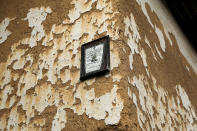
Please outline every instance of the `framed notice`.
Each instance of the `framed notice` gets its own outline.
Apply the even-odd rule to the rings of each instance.
[[[106,36],[88,43],[82,45],[81,50],[81,65],[80,76],[80,80],[85,80],[89,78],[104,74],[110,71],[110,48],[109,43],[110,41],[109,36]]]

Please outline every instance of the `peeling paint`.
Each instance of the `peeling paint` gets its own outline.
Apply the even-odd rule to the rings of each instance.
[[[29,9],[28,16],[22,20],[27,21],[32,29],[30,38],[25,38],[14,44],[11,48],[12,51],[6,63],[1,64],[0,84],[4,94],[2,95],[1,108],[2,109],[11,107],[18,97],[19,97],[17,104],[13,107],[9,116],[8,124],[5,123],[6,117],[0,120],[3,128],[8,130],[12,128],[12,126],[20,124],[20,122],[26,123],[22,127],[16,126],[14,128],[15,130],[20,129],[33,129],[36,125],[40,130],[46,123],[46,119],[36,119],[31,122],[32,119],[35,118],[35,112],[41,114],[49,106],[55,105],[58,109],[52,122],[52,130],[61,130],[66,127],[67,119],[65,107],[71,109],[79,115],[86,114],[89,118],[93,118],[97,120],[104,120],[106,124],[111,124],[109,125],[117,124],[120,120],[120,114],[123,108],[123,101],[117,91],[119,86],[115,85],[109,93],[104,94],[97,98],[95,96],[94,87],[89,90],[83,89],[86,85],[90,86],[97,82],[95,78],[87,81],[82,84],[79,79],[80,75],[80,53],[79,49],[82,44],[86,42],[94,39],[97,33],[106,33],[114,40],[118,39],[118,27],[114,26],[116,22],[113,18],[116,13],[113,10],[111,2],[103,1],[106,4],[102,5],[100,2],[94,1],[77,1],[73,0],[72,4],[75,6],[70,10],[68,14],[70,21],[66,21],[66,25],[58,25],[54,24],[48,34],[46,34],[43,24],[48,14],[52,13],[51,7],[38,7]],[[116,68],[120,65],[120,61],[119,54],[117,49],[111,48],[111,69]],[[6,105],[9,93],[12,90],[6,87],[13,80],[18,81],[17,85],[16,96],[11,97],[8,104]],[[35,54],[27,53],[42,40],[43,47],[51,47],[36,54],[38,59],[33,58]],[[21,106],[25,113],[25,117],[20,120],[21,114],[17,113],[17,106]],[[10,70],[5,68],[12,64],[11,69],[15,71],[21,69],[25,71],[19,75],[15,74]],[[97,7],[99,11],[86,13],[92,9],[92,4],[97,2]],[[32,48],[17,49],[20,45],[28,45]],[[53,87],[58,83],[64,84],[62,89]],[[121,78],[120,76],[114,76],[115,81],[119,82]],[[80,100],[82,104],[75,105],[76,99]],[[40,83],[45,78],[47,78],[44,83]],[[53,37],[56,34],[60,36],[57,38]],[[108,28],[109,25],[113,28]]]
[[[114,68],[119,66],[120,62],[119,54],[117,50],[114,50],[110,52],[110,58],[111,70]]]
[[[133,76],[132,81],[128,76],[128,82],[137,89],[137,93],[133,91],[131,87],[128,87],[128,95],[133,101],[136,107],[137,113],[137,117],[139,125],[142,130],[157,130],[155,129],[164,130],[174,130],[178,129],[185,130],[196,130],[196,121],[197,121],[195,112],[194,108],[191,103],[187,94],[184,89],[181,85],[177,83],[177,85],[171,90],[176,90],[176,95],[169,96],[165,88],[158,85],[157,80],[149,69],[150,63],[148,63],[147,59],[152,57],[146,55],[147,50],[143,47],[139,41],[141,37],[138,31],[138,27],[135,21],[133,14],[131,13],[129,17],[128,16],[124,18],[125,30],[124,34],[127,38],[127,43],[130,49],[129,62],[130,66],[130,70],[134,72],[137,76]],[[149,48],[155,61],[157,61],[156,54],[163,60],[165,59],[162,55],[166,50],[165,35],[169,38],[169,34],[163,34],[166,30],[164,28],[164,32],[162,30],[151,23],[151,20],[145,8],[145,1],[138,1],[138,4],[140,4],[144,13],[153,29],[155,29],[155,34],[157,38],[158,36],[159,43],[149,43],[150,37],[145,36],[145,42]],[[145,73],[138,76],[133,66],[136,61],[134,61],[134,54],[137,58],[138,53],[141,56],[142,62],[148,76],[148,78]],[[151,79],[151,83],[149,79]],[[159,51],[162,50],[163,52]]]
[[[162,19],[162,24],[165,25],[169,25],[165,27],[164,30],[165,33],[167,37],[170,42],[171,46],[173,44],[168,33],[168,32],[172,32],[171,27],[173,25],[169,24],[170,23],[166,21],[166,18],[170,16],[169,14],[165,16],[162,15],[164,15],[168,13],[169,12],[167,12],[165,8],[161,7],[161,5],[162,4],[158,4],[157,0],[151,1],[151,2],[147,0],[137,0],[138,4],[142,7],[142,10],[148,20],[149,24],[153,27],[157,28],[151,21],[149,15],[148,15],[146,7],[145,7],[147,3],[150,7],[151,5],[151,11],[154,12],[158,12],[157,14],[159,15],[160,19]],[[159,12],[163,11],[162,13]],[[158,7],[159,5],[160,7]],[[165,13],[163,13],[164,11]],[[165,19],[164,17],[165,17],[166,17]]]
[[[130,13],[130,18],[128,17],[127,16],[124,20],[125,26],[125,30],[124,35],[127,36],[128,36],[128,40],[127,43],[130,48],[131,52],[129,56],[130,68],[132,71],[133,67],[133,56],[135,53],[139,53],[138,46],[137,44],[141,38],[140,37],[138,30],[138,28],[135,22],[134,16],[131,14]],[[130,30],[133,32],[128,31]]]
[[[13,102],[12,102],[8,105],[7,106],[6,102],[8,98],[8,94],[9,96],[13,90],[13,87],[9,86],[6,86],[1,93],[0,96],[1,101],[0,102],[0,109],[9,108],[12,106]]]
[[[4,19],[0,24],[0,44],[1,44],[5,41],[6,41],[9,35],[11,35],[11,31],[10,31],[6,29],[8,26],[10,22],[11,21],[15,19],[15,18],[10,19],[10,17],[9,19],[8,17]]]
[[[164,27],[164,30],[152,24],[152,19],[148,16],[148,12],[145,6],[145,1],[137,1],[142,9],[136,11],[142,11],[153,29],[151,33],[143,34],[138,18],[134,12],[129,11],[129,14],[120,14],[118,4],[117,9],[113,9],[114,1],[102,0],[84,0],[86,1],[72,0],[68,13],[63,20],[58,22],[63,24],[52,23],[51,27],[46,34],[43,24],[46,22],[47,15],[51,14],[52,17],[57,12],[51,7],[39,7],[31,8],[23,20],[28,22],[29,26],[32,30],[30,37],[24,38],[11,45],[11,52],[8,56],[7,61],[0,63],[0,110],[2,114],[0,120],[0,130],[44,130],[50,126],[52,130],[64,130],[69,125],[70,119],[78,120],[75,117],[87,117],[88,122],[96,121],[94,130],[103,129],[97,126],[101,123],[107,128],[118,130],[131,129],[130,127],[134,125],[144,130],[171,130],[175,129],[186,130],[196,130],[197,126],[196,124],[197,118],[194,108],[183,85],[177,82],[175,87],[170,87],[175,91],[175,95],[171,95],[159,81],[160,75],[155,75],[151,68],[156,67],[155,63],[160,65],[160,61],[164,62],[168,47],[165,36],[169,39],[171,45],[173,44]],[[104,35],[109,35],[111,40],[110,43],[110,56],[111,72],[103,77],[93,78],[82,82],[79,80],[80,74],[80,49],[81,45]],[[4,22],[0,28],[6,33],[9,22]],[[188,74],[192,72],[192,68],[187,63],[184,67],[189,70]],[[47,111],[52,105],[55,109],[54,114],[50,114],[51,110]],[[70,113],[67,109],[73,111],[74,117],[69,118]],[[127,126],[127,116],[132,121]],[[124,27],[118,26],[119,22],[123,22]],[[132,100],[134,105],[126,105]],[[130,114],[136,116],[136,118],[131,118]],[[52,117],[49,124],[48,116]],[[119,15],[125,15],[120,20]],[[155,40],[149,36],[154,35]],[[156,10],[151,7],[152,11]],[[106,83],[106,87],[102,86]],[[100,93],[102,87],[104,87]],[[112,127],[111,125],[117,125]]]
[[[196,61],[196,54],[195,52],[189,44],[185,44],[185,43],[189,43],[187,39],[184,35],[183,33],[175,21],[173,17],[170,13],[170,11],[163,5],[165,4],[161,4],[161,1],[155,0],[150,1],[148,0],[137,0],[138,4],[141,6],[143,11],[147,18],[148,20],[149,18],[149,17],[146,12],[147,12],[145,9],[145,4],[148,4],[151,8],[151,10],[155,12],[158,16],[161,21],[163,26],[165,26],[164,31],[165,34],[168,39],[171,46],[175,44],[175,42],[174,44],[170,38],[170,37],[169,33],[173,33],[176,37],[177,41],[177,43],[181,52],[190,64],[195,71],[196,72],[197,72]],[[149,22],[151,25],[153,24],[149,21]]]
[[[143,12],[151,26],[154,27],[153,23],[151,21],[146,9],[145,4],[145,3],[149,1],[146,0],[136,0],[136,3],[137,1],[139,5],[140,5]]]
[[[105,123],[108,124],[116,124],[119,122],[120,118],[120,112],[122,111],[123,107],[123,102],[119,94],[117,94],[118,87],[115,84],[110,93],[106,93],[106,94],[97,98],[95,97],[94,88],[88,91],[84,90],[83,87],[80,87],[77,91],[75,95],[75,98],[79,98],[81,101],[81,106],[78,111],[76,110],[75,110],[77,114],[82,114],[82,112],[86,112],[86,114],[90,117],[88,118],[92,118],[92,117],[98,120],[105,119]],[[113,102],[116,105],[114,106],[113,107]],[[106,111],[108,113],[108,117],[106,113]],[[93,103],[91,102],[92,100],[93,102]]]
[[[154,53],[149,41],[148,40],[146,36],[145,37],[145,42],[151,49],[151,51],[155,60],[157,61],[157,59],[155,55],[155,53]]]
[[[52,131],[61,131],[61,128],[62,130],[65,126],[66,122],[66,113],[63,109],[59,109],[58,108],[57,113],[53,121],[52,126]]]
[[[6,129],[9,130],[12,125],[13,129],[13,130],[17,130],[18,129],[18,125],[17,120],[18,122],[18,116],[19,118],[17,111],[17,107],[16,107],[12,108],[12,109],[10,113],[10,116],[13,116],[9,118],[8,121]]]
[[[186,68],[189,72],[190,70],[190,69],[186,64]]]
[[[156,44],[155,43],[155,47],[158,54],[161,59],[163,59],[163,55],[162,57],[161,53],[158,48]]]
[[[132,36],[132,39],[136,42],[138,43],[140,39],[141,39],[139,34],[137,25],[134,18],[133,14],[130,14],[130,18],[128,17],[127,16],[124,20],[125,26],[125,31],[124,35],[127,36],[127,35]],[[129,32],[129,28],[132,32],[132,33]],[[135,48],[136,50],[136,47]]]
[[[145,51],[143,49],[140,51],[140,55],[141,57],[145,68],[148,76],[150,76],[148,69],[147,65],[148,66],[147,64]]]
[[[28,20],[29,26],[34,29],[32,30],[31,35],[31,36],[29,40],[29,44],[31,48],[37,45],[37,43],[36,42],[41,40],[44,37],[45,33],[42,23],[46,18],[48,12],[49,15],[52,12],[50,8],[51,7],[43,8],[45,7],[42,7],[38,8],[33,8],[29,10],[29,14],[28,12],[26,19],[25,17],[24,20]]]
[[[80,17],[80,15],[86,12],[91,10],[92,6],[91,8],[92,4],[97,0],[92,0],[88,1],[88,0],[83,1],[73,0],[71,4],[73,4],[75,7],[71,10],[70,10],[68,15],[70,19],[70,23],[74,23],[73,22]]]
[[[155,31],[160,41],[160,45],[163,51],[165,52],[165,48],[166,48],[165,42],[163,34],[160,29],[155,26]]]
[[[176,97],[172,96],[169,96],[167,91],[166,91],[161,87],[156,84],[157,83],[156,79],[152,76],[153,83],[153,87],[150,86],[147,81],[142,74],[138,77],[140,78],[134,77],[133,78],[132,84],[137,88],[139,96],[139,100],[134,93],[132,98],[131,95],[129,95],[131,99],[132,99],[136,106],[138,115],[138,121],[140,125],[141,129],[146,130],[144,129],[149,129],[153,130],[157,128],[160,130],[164,129],[167,130],[173,130],[177,129],[186,130],[196,130],[197,128],[196,123],[193,121],[196,121],[197,119],[193,106],[191,104],[187,94],[181,86],[182,85],[178,85],[175,87],[177,91],[177,95]],[[153,92],[152,90],[157,93],[157,97],[156,100],[153,96]],[[139,102],[139,105],[136,103]],[[159,112],[159,114],[157,113],[155,112]]]

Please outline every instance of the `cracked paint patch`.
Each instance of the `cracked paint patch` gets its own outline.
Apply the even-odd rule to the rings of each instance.
[[[10,22],[11,21],[15,19],[16,18],[11,19],[7,17],[7,18],[4,19],[0,24],[0,44],[1,44],[5,41],[6,41],[9,35],[11,35],[11,31],[10,31],[6,29],[8,26]]]

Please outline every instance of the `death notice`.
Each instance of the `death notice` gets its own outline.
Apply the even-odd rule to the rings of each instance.
[[[86,73],[89,73],[95,71],[100,70],[102,62],[103,52],[103,50],[104,44],[99,44],[99,45],[92,47],[86,49],[85,52],[85,69]]]

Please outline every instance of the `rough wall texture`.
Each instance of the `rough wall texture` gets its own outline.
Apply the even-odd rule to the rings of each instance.
[[[71,131],[80,130],[108,130],[197,130],[197,118],[196,114],[197,108],[197,93],[196,56],[189,47],[188,43],[177,27],[170,15],[158,0],[149,1],[143,0],[57,0],[53,1],[45,0],[27,0],[29,1],[20,0],[16,1],[10,0],[1,1],[0,12],[0,55],[0,130],[52,130],[56,131],[65,130]],[[101,37],[109,34],[111,40],[110,44],[111,70],[110,74],[100,77],[90,79],[83,82],[79,81],[80,65],[80,48],[82,44]]]

